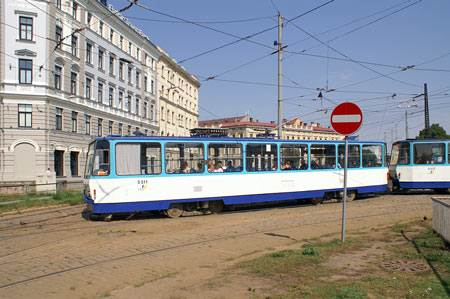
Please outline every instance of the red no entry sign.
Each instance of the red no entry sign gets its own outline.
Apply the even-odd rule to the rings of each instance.
[[[363,119],[363,115],[361,110],[356,104],[347,102],[337,105],[331,114],[330,120],[333,128],[336,132],[342,135],[350,135],[358,131],[362,123]]]

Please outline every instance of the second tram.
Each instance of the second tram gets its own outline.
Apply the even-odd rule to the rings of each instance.
[[[411,139],[402,141],[395,142],[392,147],[391,157],[389,169],[390,175],[389,187],[395,190],[400,188],[405,189],[434,189],[437,193],[450,192],[450,139],[440,140],[416,140]]]

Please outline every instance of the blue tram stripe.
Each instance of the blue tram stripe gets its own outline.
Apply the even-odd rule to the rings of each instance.
[[[450,188],[450,181],[446,182],[401,182],[400,180],[399,184],[400,188],[411,189],[429,189],[446,188]]]

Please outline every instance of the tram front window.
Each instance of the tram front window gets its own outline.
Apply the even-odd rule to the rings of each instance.
[[[391,155],[390,165],[393,166],[398,165],[408,165],[410,162],[410,145],[409,143],[401,142],[402,143],[397,143],[393,145]]]
[[[93,168],[92,175],[97,176],[105,176],[109,175],[110,171],[109,146],[109,142],[105,140],[99,140],[96,145],[93,164]]]

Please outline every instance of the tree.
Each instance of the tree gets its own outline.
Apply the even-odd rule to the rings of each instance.
[[[450,138],[450,136],[446,133],[445,129],[438,124],[432,124],[429,131],[429,138],[432,139],[443,139]],[[419,135],[415,138],[418,139],[425,139],[425,129],[422,129],[419,133]]]

